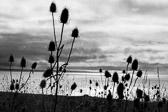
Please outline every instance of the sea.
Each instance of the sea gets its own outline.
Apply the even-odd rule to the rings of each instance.
[[[98,72],[100,71],[92,70],[79,71],[81,70],[78,71],[65,73],[63,76],[60,80],[59,91],[59,95],[65,95],[78,96],[87,95],[92,96],[96,96],[100,97],[101,96],[104,89],[103,87],[107,81],[107,80],[104,75],[104,72],[100,73]],[[138,78],[137,82],[133,90],[134,96],[136,93],[136,89],[138,88],[142,89],[146,89],[146,92],[150,92],[154,94],[154,90],[152,89],[154,86],[158,86],[160,83],[160,90],[162,91],[162,95],[163,95],[167,94],[168,82],[168,75],[160,73],[158,78],[158,74],[154,72],[149,72],[145,74],[143,71],[143,74],[141,78]],[[35,71],[33,71],[35,72],[29,76],[31,76],[24,88],[22,88],[21,92],[24,93],[42,94],[42,90],[39,85],[40,85],[41,80],[46,80],[43,76],[43,72]],[[10,88],[9,90],[11,80],[10,77],[10,72],[8,71],[0,71],[0,91],[10,91]],[[54,94],[54,89],[49,88],[50,80],[47,80],[47,82],[46,86],[43,90],[44,94]],[[24,84],[29,75],[29,71],[23,71],[23,72],[21,80],[21,84]],[[12,74],[13,79],[15,80],[19,79],[21,72],[19,71],[13,71]],[[112,70],[108,72],[110,72],[112,76],[115,71],[119,74],[119,82],[121,82],[121,78],[123,75],[122,71],[118,71]],[[108,90],[113,90],[114,82],[113,84],[112,79],[110,76],[109,81],[109,85]],[[113,95],[117,97],[116,90],[117,92],[117,85],[119,84],[115,84]],[[76,83],[77,87],[73,90],[71,88],[72,84],[73,84]],[[133,76],[133,84],[136,78],[136,76],[136,72]],[[98,84],[96,87],[96,82],[98,82]],[[132,73],[130,70],[130,74],[132,75]],[[108,94],[108,91],[105,92]],[[52,82],[55,80],[51,80]],[[128,82],[129,86],[130,82]],[[147,79],[146,81],[144,80]]]

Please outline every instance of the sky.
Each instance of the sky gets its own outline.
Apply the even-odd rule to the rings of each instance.
[[[65,26],[63,37],[63,42],[65,46],[64,50],[61,56],[61,62],[65,62],[67,58],[72,40],[71,33],[74,28],[78,27],[81,36],[76,40],[70,61],[69,66],[75,68],[85,68],[89,69],[101,67],[105,69],[122,68],[126,66],[126,58],[130,55],[134,58],[138,59],[140,68],[150,70],[155,70],[157,66],[163,70],[168,71],[168,0],[54,0],[57,7],[57,11],[54,15],[56,23],[56,34],[59,41],[59,38],[62,25],[59,20],[63,8],[68,8],[69,12],[69,18],[68,22]],[[1,0],[0,7],[0,68],[8,68],[9,64],[8,59],[11,53],[14,55],[15,61],[14,66],[19,66],[20,60],[23,55],[27,61],[27,67],[30,68],[32,62],[37,61],[39,69],[46,69],[49,65],[47,61],[50,53],[47,50],[49,42],[54,39],[53,37],[52,16],[49,9],[52,0]]]

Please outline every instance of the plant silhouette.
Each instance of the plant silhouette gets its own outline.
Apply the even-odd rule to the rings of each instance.
[[[52,94],[53,87],[55,87],[55,94],[54,107],[53,112],[56,112],[57,110],[57,99],[60,80],[62,78],[66,71],[66,67],[68,66],[72,51],[76,38],[80,37],[79,36],[79,33],[78,28],[74,28],[72,31],[71,35],[73,38],[71,46],[69,53],[68,57],[67,55],[67,60],[64,64],[60,65],[60,60],[61,54],[64,48],[63,39],[64,27],[66,23],[67,25],[69,18],[69,10],[66,8],[63,9],[60,18],[60,23],[62,23],[62,26],[60,39],[57,39],[56,34],[55,27],[55,23],[54,14],[56,13],[57,7],[56,9],[56,5],[53,1],[50,6],[50,11],[52,14],[53,29],[54,37],[54,41],[50,41],[49,45],[48,50],[50,53],[49,60],[48,58],[48,63],[50,63],[50,67],[43,73],[43,75],[46,80],[46,81],[50,80],[50,84],[49,86]],[[76,87],[78,85],[74,85],[76,84],[75,82],[72,86],[72,92]],[[52,87],[52,80],[54,80],[53,85]],[[55,52],[55,56],[54,58],[54,54]]]

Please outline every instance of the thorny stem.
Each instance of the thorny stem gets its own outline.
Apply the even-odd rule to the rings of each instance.
[[[113,94],[114,96],[114,91],[115,83],[114,81],[113,90]]]
[[[61,37],[60,40],[58,47],[59,48],[60,48],[62,41],[63,32],[64,26],[64,22],[62,25]]]
[[[130,92],[131,93],[133,88],[135,87],[136,82],[138,78],[138,76],[135,80],[134,84]]]
[[[129,87],[130,90],[130,88],[132,83],[134,71],[133,69],[131,80]]]
[[[23,86],[19,89],[19,91],[25,86],[30,78],[31,72],[32,74],[33,69],[31,69],[29,73],[29,75],[26,81]]]
[[[10,72],[11,82],[12,84],[12,70],[11,72],[12,61],[10,64]]]
[[[157,67],[158,80],[159,84],[159,97],[160,95],[160,79],[159,74],[160,76],[159,72],[159,68]],[[160,112],[160,108],[159,107],[159,112]]]
[[[56,38],[55,25],[54,17],[54,13],[52,11],[52,15],[53,25],[54,36],[56,47],[57,50],[57,43]]]
[[[100,72],[101,77],[102,87],[103,85],[102,74]]]
[[[57,56],[56,54],[57,58],[56,60],[57,64],[56,75],[56,81],[55,79],[56,83],[56,87],[55,85],[56,90],[55,95],[55,99],[54,112],[56,112],[57,101],[58,87],[58,82],[59,84],[58,78],[58,74],[59,70],[58,72],[59,66],[59,56],[58,58],[59,52],[59,47],[57,50]]]
[[[19,81],[19,86],[20,84],[22,75],[23,69],[23,67],[22,67],[20,76]]]
[[[74,36],[72,43],[69,55],[67,61],[66,65],[67,64],[68,66],[69,61],[72,51],[75,40],[75,38]]]
[[[128,91],[126,91],[125,99],[126,97],[125,106],[125,112],[127,111],[127,107],[128,97]],[[128,71],[128,69],[129,64],[128,62],[126,69],[126,75]]]
[[[52,87],[51,89],[52,80],[50,76],[50,87],[51,91],[50,89],[51,93],[52,95]],[[52,70],[52,64],[51,62],[50,67]],[[52,56],[52,52],[51,50],[51,54]]]

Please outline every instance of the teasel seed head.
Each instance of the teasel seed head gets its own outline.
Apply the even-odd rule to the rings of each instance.
[[[53,56],[51,54],[48,61],[48,62],[52,64],[53,62],[54,64],[54,60],[55,61]]]
[[[106,70],[105,73],[105,77],[107,78],[111,77],[111,73],[110,72]]]
[[[76,89],[77,85],[75,82],[71,85],[71,89],[72,91]]]
[[[103,70],[100,68],[99,71],[101,74]]]
[[[43,77],[45,77],[46,78],[51,76],[53,72],[53,69],[49,68],[43,73]]]
[[[99,84],[96,80],[96,83],[95,84],[97,88],[99,86]]]
[[[128,81],[129,81],[130,77],[130,74],[129,73],[125,75],[125,80]]]
[[[56,5],[53,1],[50,6],[50,12],[55,13],[56,13]]]
[[[132,63],[132,56],[130,55],[127,59],[127,63],[129,64]]]
[[[71,36],[75,38],[78,38],[79,36],[79,32],[78,28],[74,28],[72,31],[72,32]]]
[[[11,54],[9,58],[9,62],[12,62],[10,63],[14,62],[14,58],[12,54]]]
[[[112,81],[116,83],[120,82],[119,81],[118,73],[116,72],[113,73]]]
[[[46,80],[42,80],[40,84],[40,86],[42,89],[46,87]]]
[[[54,41],[50,41],[48,49],[48,51],[55,51],[55,42]]]
[[[89,84],[92,84],[92,80],[89,80]]]
[[[125,88],[123,84],[124,83],[119,83],[118,87],[117,88],[117,93],[119,97],[119,99],[123,99],[124,98],[124,94],[123,93]]]
[[[61,15],[60,20],[61,23],[66,24],[68,21],[69,16],[69,12],[67,8],[64,8],[62,11]]]
[[[22,68],[25,67],[26,67],[26,59],[23,57],[22,57],[20,65]]]
[[[34,62],[31,67],[32,69],[36,69],[37,65],[37,62]]]
[[[142,75],[142,70],[138,70],[137,74],[137,78],[138,76],[140,78]]]
[[[136,92],[137,98],[141,99],[143,94],[143,91],[141,89],[137,89]]]
[[[20,84],[16,83],[15,88],[17,90],[19,90],[19,85]]]
[[[132,64],[132,70],[137,70],[138,68],[138,60],[136,59],[135,58]]]
[[[14,85],[15,84],[11,83],[10,88],[10,90],[14,90]]]

